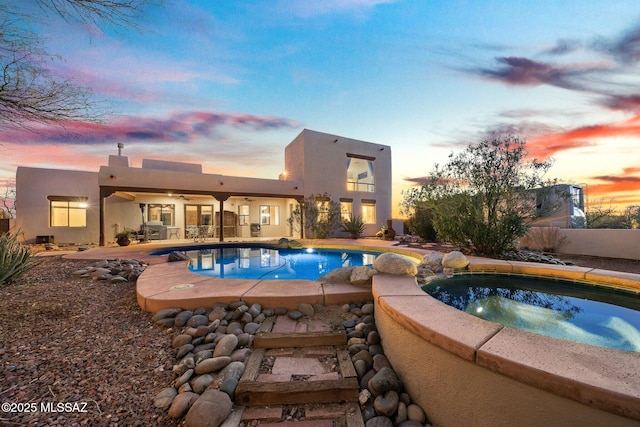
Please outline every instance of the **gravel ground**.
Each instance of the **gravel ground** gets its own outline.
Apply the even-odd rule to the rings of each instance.
[[[66,260],[58,256],[41,257],[40,264],[8,286],[0,286],[0,370],[0,401],[3,405],[0,420],[1,426],[79,426],[146,426],[151,425],[178,426],[184,423],[166,418],[166,411],[154,408],[151,398],[173,381],[169,332],[152,324],[150,314],[142,312],[136,301],[134,283],[110,284],[72,276],[71,272],[87,265],[87,261]],[[617,260],[588,257],[560,257],[581,266],[640,273],[640,261]]]
[[[41,257],[41,263],[9,286],[0,287],[0,370],[0,401],[3,405],[0,415],[0,426],[43,426],[62,425],[115,426],[182,425],[173,420],[165,418],[167,412],[153,407],[152,397],[172,382],[170,340],[166,331],[152,324],[150,314],[142,312],[136,301],[134,283],[109,284],[71,276],[71,272],[87,265],[87,261],[66,260],[58,256]],[[51,404],[62,412],[51,412],[51,407],[40,408]],[[8,402],[16,412],[6,412]],[[69,405],[57,408],[58,403]]]

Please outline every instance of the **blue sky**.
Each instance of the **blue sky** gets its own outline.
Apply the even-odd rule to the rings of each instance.
[[[408,1],[376,0],[188,2],[166,0],[163,5],[147,8],[140,23],[144,30],[90,28],[50,16],[31,25],[46,41],[46,49],[64,59],[51,61],[51,72],[74,79],[92,89],[108,113],[102,126],[84,123],[41,129],[36,133],[6,128],[0,136],[0,180],[13,180],[18,165],[95,170],[117,151],[116,142],[123,142],[131,163],[139,167],[144,157],[202,163],[206,172],[277,179],[284,166],[284,147],[304,128],[392,146],[395,207],[401,200],[401,190],[410,187],[452,152],[459,152],[469,144],[498,135],[514,134],[527,140],[530,153],[539,158],[553,157],[555,162],[548,177],[586,185],[590,203],[613,199],[622,206],[640,203],[640,8],[637,1]]]

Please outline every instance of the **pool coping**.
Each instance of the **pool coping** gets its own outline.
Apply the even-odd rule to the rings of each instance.
[[[468,362],[528,385],[626,418],[640,420],[640,353],[595,346],[543,336],[503,326],[465,313],[441,302],[422,291],[413,277],[401,278],[376,275],[373,282],[373,290],[376,306],[401,326],[422,339]],[[586,267],[554,266],[511,261],[489,260],[470,256],[468,271],[479,273],[489,272],[533,275],[580,281],[612,282],[626,289],[640,292],[640,275],[591,269]]]
[[[640,373],[637,353],[570,342],[513,329],[472,316],[441,303],[422,291],[413,276],[375,275],[371,289],[345,285],[332,285],[311,281],[297,281],[296,288],[301,292],[291,293],[291,282],[207,278],[188,271],[185,262],[167,263],[166,257],[150,256],[150,252],[166,246],[161,244],[145,245],[119,248],[99,248],[64,255],[68,258],[94,260],[118,257],[141,259],[151,264],[138,279],[137,290],[138,302],[143,310],[154,312],[164,308],[175,307],[190,309],[211,305],[215,302],[232,302],[240,300],[259,303],[270,307],[285,306],[292,309],[302,302],[330,305],[374,299],[377,306],[403,327],[434,345],[460,358],[490,371],[555,394],[626,418],[640,420]],[[491,272],[536,275],[602,284],[607,283],[640,293],[640,275],[636,274],[573,266],[564,266],[516,261],[505,261],[469,256],[468,272]],[[331,239],[319,241],[302,241],[304,246],[391,251],[419,258],[432,252],[428,249],[394,246],[394,242],[378,240],[353,240]]]

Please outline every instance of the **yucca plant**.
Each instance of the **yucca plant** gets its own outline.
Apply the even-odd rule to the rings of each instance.
[[[9,283],[15,278],[29,270],[36,264],[36,260],[32,256],[31,249],[20,244],[18,240],[18,233],[12,233],[8,232],[0,235],[0,285]]]
[[[342,230],[348,233],[351,238],[356,239],[364,232],[365,228],[365,224],[360,216],[355,217],[351,216],[351,218],[343,221],[342,226]]]

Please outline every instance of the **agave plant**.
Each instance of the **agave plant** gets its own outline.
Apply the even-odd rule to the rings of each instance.
[[[30,269],[36,264],[36,260],[32,256],[31,249],[20,244],[18,240],[18,233],[12,233],[8,232],[0,235],[0,284],[10,283],[13,279],[24,273]]]
[[[356,217],[351,216],[351,218],[343,221],[342,226],[342,230],[350,234],[350,238],[357,239],[364,232],[365,228],[365,224],[360,216]]]

